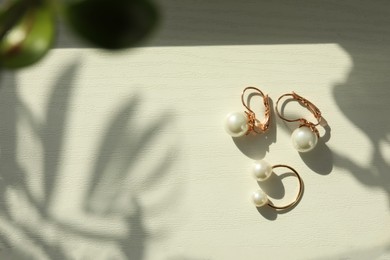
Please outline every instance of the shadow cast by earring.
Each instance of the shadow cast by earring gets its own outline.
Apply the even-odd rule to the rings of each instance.
[[[331,173],[333,169],[333,156],[331,151],[325,143],[321,140],[319,140],[316,148],[309,152],[305,153],[299,153],[300,156],[304,163],[313,171],[321,175],[327,175]]]
[[[326,123],[327,124],[323,125],[322,126],[325,131],[324,135],[321,138],[323,141],[325,143],[329,141],[331,137],[331,130],[330,126]]]
[[[324,126],[325,133],[318,141],[317,146],[313,150],[306,153],[299,153],[300,157],[309,168],[313,171],[319,174],[323,175],[327,175],[331,173],[333,169],[333,156],[332,152],[326,144],[326,142],[330,139],[331,133],[331,129],[328,125]]]
[[[275,137],[276,136],[271,133],[263,133],[265,134],[250,135],[243,137],[241,137],[233,138],[233,140],[238,149],[245,155],[250,158],[254,160],[259,160],[264,158],[267,152],[269,152],[269,148],[272,143],[275,142]]]

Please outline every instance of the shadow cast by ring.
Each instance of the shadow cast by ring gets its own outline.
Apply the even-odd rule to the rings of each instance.
[[[294,173],[288,172],[280,175],[272,174],[271,176],[267,181],[263,182],[257,182],[261,188],[267,195],[269,197],[276,199],[282,199],[285,195],[285,189],[281,179],[288,177],[295,177]],[[301,187],[301,191],[302,191],[301,195],[293,205],[285,209],[277,209],[273,208],[268,205],[261,207],[257,207],[257,211],[265,218],[269,220],[276,220],[278,215],[287,213],[294,209],[300,202],[304,194],[304,183]],[[271,200],[270,202],[273,206],[274,205]]]

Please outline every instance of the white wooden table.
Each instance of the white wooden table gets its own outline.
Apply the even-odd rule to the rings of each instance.
[[[68,36],[61,36],[58,49],[53,50],[39,65],[15,73],[5,72],[0,76],[0,163],[1,177],[0,254],[5,259],[246,259],[390,259],[390,122],[388,114],[390,110],[390,52],[389,3],[354,1],[303,4],[248,1],[239,5],[233,1],[214,1],[203,3],[192,1],[162,1],[161,5],[167,17],[148,47],[113,54],[85,48]],[[224,116],[230,112],[243,110],[240,100],[241,91],[248,85],[256,86],[271,96],[273,106],[281,94],[294,91],[308,98],[320,108],[329,125],[327,132],[320,128],[323,137],[315,151],[301,155],[293,149],[290,139],[291,129],[273,114],[270,132],[263,135],[232,139],[223,129]],[[303,198],[294,209],[281,215],[268,208],[257,210],[250,201],[250,194],[260,186],[250,175],[250,168],[254,160],[263,158],[273,164],[283,163],[292,166],[301,174],[305,184]],[[297,191],[296,178],[275,178],[261,186],[275,202],[286,202]],[[304,109],[288,105],[286,112],[304,114]]]

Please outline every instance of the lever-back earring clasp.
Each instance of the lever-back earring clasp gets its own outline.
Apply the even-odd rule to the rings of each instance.
[[[283,95],[279,97],[276,103],[276,111],[279,117],[284,120],[288,122],[300,122],[299,128],[300,127],[305,126],[310,128],[310,130],[316,134],[318,138],[319,136],[319,132],[317,128],[315,127],[320,124],[323,119],[321,113],[321,112],[313,103],[299,95],[294,92],[290,93],[288,93]],[[317,120],[317,123],[315,124],[303,118],[291,119],[287,119],[286,117],[282,116],[278,109],[279,105],[278,105],[280,100],[287,96],[291,96],[291,97],[309,110]]]
[[[249,133],[253,132],[258,134],[263,133],[268,130],[270,121],[270,110],[269,99],[268,95],[264,95],[262,91],[255,87],[249,86],[244,89],[241,96],[241,100],[243,105],[247,111],[241,112],[235,112],[228,114],[225,120],[225,129],[227,133],[233,137],[239,137],[244,135],[248,135]],[[256,118],[256,114],[244,100],[244,96],[247,90],[251,90],[263,98],[263,103],[265,107],[265,114],[263,122],[261,122]]]
[[[246,135],[250,133],[252,131],[259,134],[267,131],[269,127],[270,119],[270,110],[269,99],[268,95],[266,95],[259,89],[255,87],[249,86],[244,89],[242,93],[241,98],[242,103],[247,110],[245,113],[247,115],[248,119],[248,130],[246,134]],[[246,102],[244,100],[244,96],[246,91],[248,91],[249,90],[253,90],[259,93],[263,100],[264,108],[265,106],[264,118],[263,122],[260,122],[256,117],[256,115]]]
[[[283,95],[279,97],[276,103],[276,111],[279,117],[285,121],[290,122],[299,122],[299,128],[295,129],[292,135],[292,139],[294,147],[300,152],[307,152],[311,150],[315,147],[320,136],[317,126],[324,122],[321,112],[313,103],[299,95],[294,92]],[[283,98],[289,96],[293,99],[309,110],[313,115],[318,123],[311,122],[303,118],[289,119],[285,117],[280,113],[279,108],[279,101]]]

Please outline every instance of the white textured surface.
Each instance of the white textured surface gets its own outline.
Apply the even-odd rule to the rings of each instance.
[[[159,30],[148,44],[155,47],[138,49],[113,55],[86,49],[62,26],[58,42],[59,49],[54,51],[38,66],[17,73],[3,72],[0,79],[0,259],[75,259],[186,260],[329,259],[390,260],[390,120],[388,115],[390,91],[390,2],[357,0],[300,1],[218,0],[160,0],[159,4],[164,18]],[[329,138],[321,138],[318,149],[301,157],[291,145],[290,135],[293,129],[274,119],[266,139],[262,136],[234,140],[222,129],[226,113],[242,110],[239,93],[247,85],[256,85],[271,96],[274,105],[278,95],[294,90],[319,106],[332,131],[319,130]],[[278,214],[269,209],[256,210],[249,195],[260,186],[276,203],[291,198],[297,190],[297,179],[272,177],[265,183],[256,183],[251,174],[253,159],[264,158],[272,164],[281,163],[290,165],[300,172],[305,183],[305,191],[301,202],[290,212]],[[286,112],[296,115],[307,112],[289,103]],[[261,110],[254,98],[252,104]]]
[[[389,168],[390,163],[389,120],[381,115],[389,110],[390,82],[388,77],[377,78],[367,74],[361,78],[384,87],[374,88],[348,82],[353,63],[349,55],[335,43],[309,45],[275,45],[192,47],[163,47],[143,48],[112,56],[87,49],[61,49],[53,51],[40,65],[13,75],[9,73],[2,75],[1,114],[2,119],[0,149],[3,178],[3,212],[0,218],[0,228],[4,242],[2,254],[17,255],[21,259],[24,251],[38,259],[235,259],[390,259]],[[273,119],[267,142],[260,136],[234,140],[223,131],[223,119],[228,112],[242,110],[240,96],[243,86],[255,85],[270,95],[274,105],[279,95],[293,90],[309,99],[321,109],[331,129],[331,138],[310,155],[300,156],[290,144],[291,130],[279,120]],[[280,215],[269,209],[257,211],[250,199],[250,193],[260,187],[251,176],[252,159],[264,158],[272,164],[282,163],[290,165],[300,172],[305,184],[303,199],[292,211]],[[270,185],[260,186],[278,200],[296,191],[296,179],[290,178],[272,180]],[[45,182],[54,190],[50,193],[44,193]],[[353,94],[366,91],[364,98]],[[291,104],[285,109],[290,111],[295,107]]]

